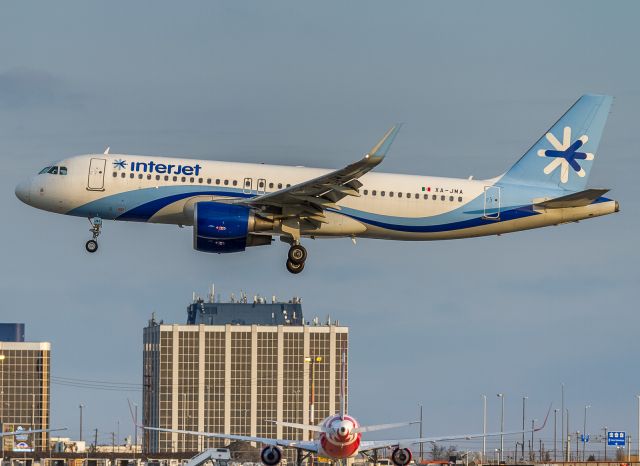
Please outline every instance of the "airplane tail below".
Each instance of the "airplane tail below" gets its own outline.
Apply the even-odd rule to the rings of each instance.
[[[575,103],[502,177],[501,182],[563,189],[572,192],[577,192],[585,189],[610,109],[612,102],[612,96],[587,94],[579,98]]]

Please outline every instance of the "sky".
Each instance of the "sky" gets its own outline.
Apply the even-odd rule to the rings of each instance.
[[[331,316],[350,327],[350,411],[365,424],[415,419],[419,403],[424,405],[425,434],[482,432],[482,394],[488,395],[488,430],[499,430],[500,406],[496,393],[505,393],[505,429],[519,428],[522,397],[527,396],[527,418],[543,419],[550,403],[559,408],[563,382],[573,430],[582,430],[584,405],[589,404],[588,431],[598,433],[603,426],[635,433],[640,376],[637,369],[639,187],[634,174],[640,86],[638,3],[632,2],[315,1],[228,1],[5,2],[0,9],[0,207],[5,213],[0,236],[0,321],[27,323],[27,339],[52,342],[52,376],[137,383],[141,380],[142,330],[153,312],[166,322],[184,322],[193,290],[205,296],[211,282],[224,298],[240,291],[283,297],[302,296],[306,318]],[[284,269],[286,246],[282,243],[228,255],[208,255],[191,249],[191,230],[172,226],[105,222],[97,255],[84,252],[89,226],[86,220],[37,211],[14,198],[14,185],[55,159],[112,148],[111,152],[339,168],[361,157],[395,121],[405,124],[379,171],[458,177],[490,178],[507,170],[581,94],[590,92],[614,95],[615,100],[588,185],[611,188],[610,196],[620,201],[621,213],[573,224],[488,238],[423,243],[341,239],[304,241],[310,255],[304,272],[296,277]],[[132,432],[126,398],[139,399],[139,394],[52,386],[52,427],[67,426],[72,437],[78,433],[78,403],[85,404],[85,430],[98,428],[103,442],[120,421],[121,437]],[[541,435],[551,442],[553,425]]]

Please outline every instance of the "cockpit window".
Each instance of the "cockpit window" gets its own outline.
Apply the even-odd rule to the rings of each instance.
[[[59,170],[59,174],[62,175],[67,175],[67,167],[61,166]]]
[[[58,166],[54,166],[50,168],[48,172],[50,174],[58,174]]]
[[[43,174],[48,173],[51,168],[53,167],[50,166],[48,166],[44,168],[37,174]]]

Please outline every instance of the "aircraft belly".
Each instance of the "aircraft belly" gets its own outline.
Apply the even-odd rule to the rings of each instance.
[[[350,217],[337,213],[329,211],[325,211],[325,219],[327,223],[323,223],[317,228],[302,228],[300,233],[306,236],[338,236],[336,237],[347,236],[360,235],[366,231],[367,227],[361,222]]]

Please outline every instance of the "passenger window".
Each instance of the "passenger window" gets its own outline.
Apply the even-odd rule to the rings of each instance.
[[[121,178],[125,178],[126,176],[126,174],[125,173],[121,173]]]
[[[181,177],[181,181],[184,182],[186,182],[186,177],[182,176],[184,177]]]
[[[462,202],[462,197],[458,197],[458,202]]]
[[[61,166],[60,169],[59,174],[62,175],[67,175],[67,167]]]
[[[454,200],[454,196],[450,196],[449,199],[450,202]]]
[[[224,185],[228,185],[229,184],[229,180],[224,180]]]
[[[394,196],[394,192],[389,192],[389,197],[393,197]]]
[[[117,175],[118,177],[117,172],[113,172],[113,177],[117,177]]]
[[[424,199],[427,200],[428,200],[429,196],[428,194],[424,194]],[[415,195],[418,196],[418,194]]]
[[[203,178],[199,178],[198,182],[201,184],[203,183]]]
[[[377,192],[376,190],[372,190],[372,195],[375,196],[376,196]]]
[[[156,175],[155,179],[158,181],[161,179],[160,175]]]
[[[274,183],[270,182],[272,183],[269,183],[269,187],[271,190],[274,186]]]
[[[445,196],[443,194],[441,197],[441,201],[444,201],[445,200]]]
[[[139,174],[138,177],[140,179],[144,178],[143,177],[143,174]]]
[[[150,180],[151,180],[151,174],[147,174],[147,179]]]
[[[135,176],[134,173],[130,173],[130,177],[132,180]]]
[[[48,172],[50,174],[58,174],[58,166],[54,166],[50,168]]]
[[[194,183],[195,180],[192,176],[190,179],[190,183]]]
[[[212,180],[211,179],[207,179],[207,184],[211,184]]]
[[[399,192],[398,195],[399,198],[402,198],[403,197],[403,193],[401,192]]]
[[[175,183],[178,179],[178,177],[177,176],[173,176],[173,180]]]
[[[169,176],[167,175],[165,175],[164,178],[165,181],[168,181],[169,180]]]
[[[278,189],[282,189],[282,183],[278,183]]]
[[[432,200],[437,200],[437,196],[435,194],[433,195],[432,196]]]
[[[237,186],[238,183],[237,180],[233,180],[233,186]]]
[[[262,181],[260,181],[258,185],[260,189],[261,188],[264,188],[264,182]]]
[[[368,195],[368,190],[365,190],[363,191],[364,195]]]
[[[407,198],[411,198],[411,193],[407,193],[406,196]]]
[[[381,191],[380,194],[380,195],[384,197],[385,195],[385,191]]]
[[[416,193],[415,195],[415,199],[419,199],[419,193]],[[428,195],[424,195],[424,198],[427,199],[428,197]]]
[[[286,186],[287,188],[291,187],[291,184],[287,184]]]

